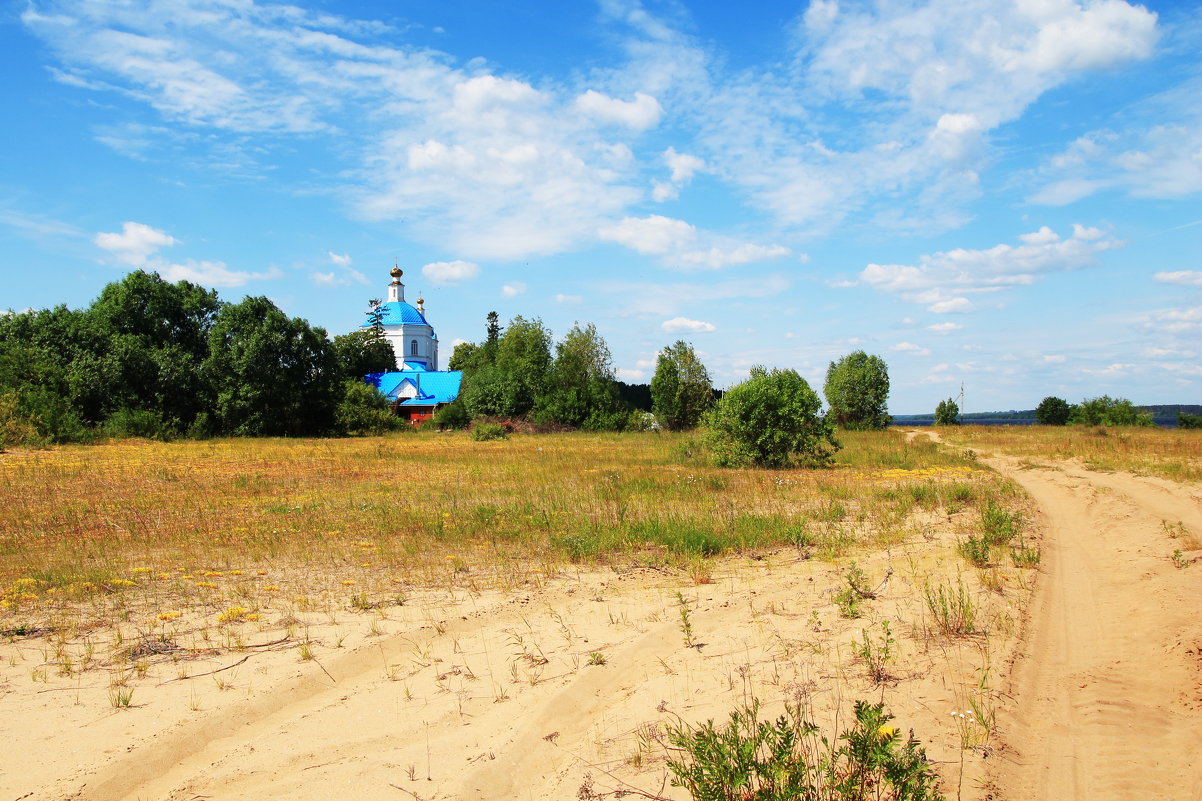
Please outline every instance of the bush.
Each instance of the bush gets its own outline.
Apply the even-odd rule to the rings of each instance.
[[[782,801],[796,799],[819,801],[850,801],[870,798],[881,801],[931,801],[941,798],[938,777],[912,732],[904,742],[896,726],[887,725],[894,717],[884,712],[884,703],[855,702],[855,724],[836,739],[821,734],[817,726],[806,719],[800,706],[787,705],[785,713],[774,721],[759,721],[759,701],[732,713],[726,727],[716,728],[712,720],[695,729],[680,727],[669,728],[669,741],[682,755],[668,760],[673,785],[685,788],[696,801]]]
[[[1035,410],[1035,418],[1038,424],[1045,425],[1062,426],[1067,424],[1072,408],[1066,400],[1053,396],[1048,396],[1043,399]]]
[[[152,410],[142,409],[121,408],[109,415],[100,428],[105,436],[116,438],[139,438],[169,441],[179,435],[179,431],[173,423],[164,419],[160,414]]]
[[[1178,416],[1178,427],[1182,429],[1202,429],[1202,415],[1196,415],[1180,412]]]
[[[795,464],[828,465],[840,446],[834,434],[834,426],[819,414],[820,402],[817,395],[803,378],[793,370],[766,370],[761,367],[754,367],[748,380],[728,390],[706,416],[707,440],[720,466],[745,466],[784,467]]]
[[[36,444],[38,440],[37,432],[33,423],[18,410],[17,405],[18,400],[16,394],[11,392],[0,394],[0,452],[4,451],[6,447]]]
[[[502,440],[507,438],[507,434],[505,429],[501,424],[492,422],[478,422],[472,429],[471,436],[474,441],[485,441]]]
[[[378,435],[399,429],[405,423],[393,413],[387,399],[374,387],[359,379],[348,379],[343,382],[343,393],[336,410],[336,427],[342,433],[352,436]]]
[[[1135,407],[1130,400],[1105,396],[1084,400],[1080,404],[1073,407],[1067,423],[1075,425],[1098,426],[1128,426],[1155,427],[1152,414]]]
[[[934,418],[934,424],[938,426],[955,425],[960,425],[960,411],[958,406],[955,401],[950,398],[939,403],[935,411]]]
[[[456,400],[440,408],[434,413],[433,420],[440,429],[465,429],[470,425],[471,419],[464,402],[460,397]]]

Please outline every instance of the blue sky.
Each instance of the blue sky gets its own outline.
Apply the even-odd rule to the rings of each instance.
[[[796,368],[819,389],[830,361],[860,348],[889,363],[894,413],[926,412],[964,386],[966,411],[1031,408],[1049,393],[1075,400],[1110,393],[1142,403],[1202,403],[1202,18],[1195,3],[1046,0],[722,2],[404,0],[288,5],[239,0],[37,0],[0,5],[0,99],[0,308],[83,307],[109,282],[138,267],[217,288],[227,301],[259,294],[337,335],[358,326],[369,298],[383,296],[394,258],[404,270],[408,299],[421,295],[443,345],[482,338],[485,315],[540,317],[558,337],[577,321],[595,323],[609,343],[621,379],[648,382],[659,349],[682,337],[694,344],[720,387],[737,383],[753,364]]]

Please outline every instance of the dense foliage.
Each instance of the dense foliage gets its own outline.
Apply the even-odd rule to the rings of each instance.
[[[464,371],[459,404],[452,404],[435,420],[441,424],[462,428],[470,420],[489,417],[526,418],[538,423],[561,425],[594,430],[619,430],[625,427],[630,409],[620,400],[609,348],[593,324],[574,326],[556,346],[552,357],[552,335],[539,319],[528,320],[518,315],[502,329],[494,311],[487,317],[484,343],[462,343],[455,347],[448,368]]]
[[[887,407],[890,385],[886,363],[880,357],[858,350],[829,365],[824,386],[824,393],[828,406],[828,416],[836,425],[849,430],[873,430],[887,428],[891,419]]]
[[[714,395],[711,381],[707,370],[697,357],[692,347],[684,341],[678,341],[658,354],[656,370],[650,386],[653,414],[671,431],[691,429],[697,426],[705,412],[714,403]]]
[[[1183,412],[1178,413],[1178,427],[1184,429],[1202,429],[1202,415],[1196,415]]]
[[[754,367],[748,380],[728,390],[706,416],[707,440],[719,463],[726,466],[754,465],[773,467],[828,464],[840,446],[834,435],[834,425],[820,414],[820,399],[805,380],[796,371]]]
[[[1150,427],[1155,425],[1152,414],[1136,407],[1130,400],[1105,396],[1084,400],[1079,404],[1073,406],[1068,421],[1071,425],[1104,426],[1135,426]]]
[[[1059,426],[1066,425],[1069,419],[1072,407],[1066,400],[1053,396],[1048,396],[1043,399],[1035,410],[1035,420],[1042,425],[1052,425]]]
[[[266,298],[247,298],[236,304],[221,303],[215,292],[184,281],[169,283],[153,272],[136,271],[107,286],[88,308],[74,311],[65,307],[0,316],[0,424],[9,443],[84,441],[98,434],[168,438],[184,435],[320,435],[379,428],[379,401],[344,381],[370,367],[392,363],[391,349],[373,328],[330,341],[324,331],[299,318],[290,318]]]
[[[949,398],[939,403],[936,408],[934,416],[934,425],[959,425],[961,421],[960,418],[960,411],[958,405],[953,399]]]

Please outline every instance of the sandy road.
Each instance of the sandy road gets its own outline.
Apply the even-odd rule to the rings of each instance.
[[[1202,560],[1180,569],[1169,557],[1184,544],[1165,526],[1181,524],[1196,537],[1202,535],[1202,489],[1152,478],[1091,472],[1068,464],[1035,468],[1002,456],[986,461],[1019,483],[1036,500],[1046,528],[1042,566],[1044,575],[1031,610],[1028,646],[1013,668],[1014,714],[1002,735],[1011,747],[995,769],[995,780],[1003,798],[1015,801],[1090,799],[1202,799]]]

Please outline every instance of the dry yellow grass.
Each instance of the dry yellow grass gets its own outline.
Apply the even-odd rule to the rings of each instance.
[[[1118,470],[1191,482],[1202,480],[1202,431],[1181,429],[1025,426],[964,426],[939,430],[946,439],[977,450],[996,450],[1011,455],[1035,459],[1076,459],[1091,469],[1102,471]]]

